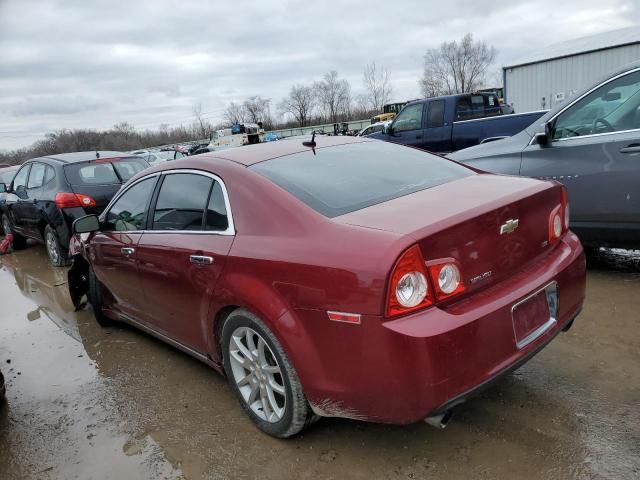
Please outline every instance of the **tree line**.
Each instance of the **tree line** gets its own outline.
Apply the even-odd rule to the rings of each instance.
[[[334,70],[327,72],[320,80],[307,84],[293,84],[285,97],[274,106],[275,116],[272,112],[272,99],[259,96],[252,96],[240,102],[231,101],[223,112],[224,123],[215,125],[207,120],[200,104],[193,106],[193,122],[189,125],[170,128],[163,124],[156,130],[139,131],[133,126],[125,122],[103,131],[84,129],[65,129],[49,133],[29,147],[7,152],[0,152],[0,163],[17,164],[29,158],[65,152],[89,150],[110,150],[127,151],[168,144],[181,143],[207,138],[216,130],[238,123],[261,123],[266,130],[282,128],[303,127],[316,124],[335,123],[369,118],[381,112],[384,105],[394,99],[394,91],[389,70],[373,62],[365,66],[362,81],[365,93],[353,97],[350,83]],[[480,41],[474,41],[471,34],[467,34],[460,41],[444,42],[437,48],[429,49],[425,52],[423,73],[419,81],[420,91],[425,98],[440,95],[471,92],[485,85],[487,72],[495,59],[496,49]]]

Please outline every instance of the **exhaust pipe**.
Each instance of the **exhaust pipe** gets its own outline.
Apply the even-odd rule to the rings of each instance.
[[[440,429],[444,429],[448,424],[452,416],[452,410],[448,410],[442,414],[429,417],[425,418],[425,422],[434,427]]]

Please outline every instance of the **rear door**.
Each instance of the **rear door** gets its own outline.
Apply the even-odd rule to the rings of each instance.
[[[595,89],[560,113],[554,120],[553,138],[550,146],[545,147],[535,144],[527,146],[523,152],[520,175],[555,179],[565,184],[569,194],[572,228],[600,229],[600,234],[614,234],[612,229],[623,229],[640,241],[640,69],[612,79]]]
[[[211,325],[209,311],[217,281],[223,269],[234,238],[234,232],[225,188],[221,180],[215,176],[201,171],[177,170],[162,175],[163,179],[153,203],[152,214],[149,219],[149,228],[138,244],[137,255],[145,297],[145,308],[153,322],[153,327],[173,339],[199,352],[208,351],[206,343]]]
[[[424,143],[424,135],[423,122],[425,103],[415,103],[405,107],[394,120],[391,126],[392,130],[392,134],[388,135],[385,139],[391,142],[416,147],[422,147]]]
[[[44,210],[51,199],[44,198],[44,184],[54,178],[51,173],[53,169],[51,167],[39,162],[33,162],[31,168],[27,184],[26,197],[23,202],[21,215],[26,229],[32,237],[43,240],[42,233],[39,226],[44,219]]]
[[[432,100],[427,103],[426,124],[426,128],[424,132],[424,141],[421,147],[426,150],[434,152],[449,152],[452,150],[451,139],[452,127],[445,122],[445,99]]]
[[[137,267],[137,248],[145,226],[151,199],[159,174],[138,181],[123,192],[102,218],[102,230],[96,233],[89,245],[89,257],[97,277],[105,286],[110,295],[107,301],[114,309],[126,315],[142,321],[147,321],[147,313],[144,309],[143,294]]]

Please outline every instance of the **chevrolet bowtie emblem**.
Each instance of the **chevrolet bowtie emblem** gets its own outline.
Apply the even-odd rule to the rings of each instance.
[[[500,234],[509,234],[514,232],[518,227],[519,223],[519,219],[510,219],[500,226]]]

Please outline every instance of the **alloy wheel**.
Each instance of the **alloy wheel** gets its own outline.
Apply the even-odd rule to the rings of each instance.
[[[53,233],[54,232],[48,232],[46,236],[46,244],[47,252],[49,256],[52,263],[57,264],[59,260],[59,253],[58,248],[57,241]]]
[[[246,327],[239,327],[232,334],[229,343],[229,358],[234,380],[244,400],[255,415],[268,422],[275,423],[282,419],[286,410],[286,389],[281,369],[271,349],[262,336],[253,329]]]

